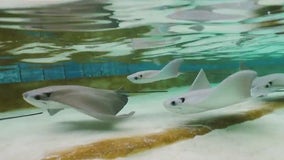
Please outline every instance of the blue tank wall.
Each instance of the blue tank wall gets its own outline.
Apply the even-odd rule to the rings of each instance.
[[[165,64],[158,65],[150,62],[144,62],[131,64],[125,63],[116,62],[94,63],[86,63],[82,64],[73,62],[67,62],[69,63],[52,64],[48,66],[39,64],[20,63],[16,65],[4,66],[0,66],[0,83],[10,83],[23,82],[40,81],[47,80],[70,79],[86,77],[102,77],[122,75],[127,75],[143,70],[150,70],[161,69]],[[206,64],[193,64],[183,63],[181,67],[181,72],[198,72],[202,67],[205,71],[216,70],[232,70],[237,71],[240,67],[240,62],[234,62],[236,63],[229,62],[225,62],[221,64],[212,63]],[[272,67],[274,72],[284,72],[283,67],[284,63],[283,59],[273,59],[273,60],[262,63],[259,61],[246,61],[246,63],[241,63],[248,69],[252,69],[257,71],[257,68],[260,68],[263,73],[270,72]],[[267,71],[263,70],[267,67]],[[277,70],[274,68],[280,68]]]
[[[51,65],[47,67],[43,65],[37,64],[33,64],[21,63],[16,65],[6,66],[0,68],[0,83],[6,83],[27,82],[34,81],[51,80],[66,79],[70,79],[86,77],[103,77],[121,75],[125,75],[136,72],[141,70],[150,69],[159,69],[160,67],[151,63],[142,63],[135,65],[131,65],[124,63],[113,62],[103,63],[90,63],[80,64],[72,62],[59,64]]]

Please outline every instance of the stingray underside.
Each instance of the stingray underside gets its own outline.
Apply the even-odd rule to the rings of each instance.
[[[117,113],[126,105],[128,101],[128,97],[125,95],[114,91],[106,90],[91,89],[87,88],[82,88],[74,90],[73,88],[65,88],[67,89],[62,89],[53,93],[52,94],[49,100],[50,100],[67,105],[81,112],[98,119],[105,121],[126,118],[134,114],[133,113],[133,112],[124,115],[116,116]]]

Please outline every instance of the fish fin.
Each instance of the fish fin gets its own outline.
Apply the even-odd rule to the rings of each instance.
[[[181,65],[181,63],[185,60],[181,59],[176,59],[174,60],[173,60],[170,62],[165,66],[161,69],[160,74],[165,75],[179,75],[179,69]]]
[[[116,118],[121,119],[129,118],[130,117],[134,115],[135,113],[135,111],[132,111],[126,114],[117,115]]]
[[[240,71],[231,75],[225,79],[215,88],[214,89],[205,101],[209,104],[213,102],[214,102],[216,106],[218,103],[226,104],[227,101],[229,103],[227,104],[232,104],[237,103],[246,98],[250,98],[250,90],[252,82],[256,77],[257,73],[255,71],[249,70],[243,70],[245,71]]]
[[[91,115],[89,114],[90,116],[95,118],[101,121],[108,122],[118,122],[118,121],[126,119],[134,115],[135,112],[133,110],[132,112],[125,114],[117,115],[113,115],[100,113],[96,113]]]
[[[119,97],[119,100],[111,102],[110,102],[109,106],[110,105],[112,109],[114,114],[116,114],[121,110],[122,110],[124,106],[128,103],[128,96],[124,94],[119,94],[118,92],[117,97]]]
[[[60,111],[64,109],[47,109],[48,112],[50,116],[52,116],[59,112]]]
[[[191,86],[190,89],[191,90],[205,89],[210,88],[210,84],[204,71],[202,70],[204,69],[201,69],[198,74]]]
[[[67,95],[63,95],[55,100],[55,96],[53,100],[59,103],[61,103],[69,106],[77,110],[90,116],[101,120],[105,119],[100,117],[104,117],[109,116],[111,117],[114,116],[126,105],[128,101],[128,97],[126,95],[111,91],[103,92],[99,93],[101,92],[94,91],[90,92],[85,91],[87,92],[74,92],[70,93]]]
[[[118,120],[122,120],[133,116],[135,112],[133,111],[130,112],[126,114],[123,114],[114,116],[110,119],[108,120],[113,120],[117,121]]]

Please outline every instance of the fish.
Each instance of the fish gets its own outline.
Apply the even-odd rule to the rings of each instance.
[[[243,101],[251,97],[250,94],[250,90],[252,82],[258,74],[254,71],[250,70],[245,70],[237,72],[229,76],[223,80],[220,84],[215,87],[211,87],[206,75],[202,68],[193,83],[189,91],[181,95],[174,97],[165,100],[163,104],[166,109],[172,112],[182,114],[187,114],[203,112],[210,110],[217,109],[229,106]]]
[[[251,89],[251,95],[254,97],[264,97],[271,93],[276,92],[283,92],[284,90],[284,73],[272,73],[274,74],[269,74],[264,76],[258,77],[253,81]]]
[[[160,70],[150,70],[140,71],[127,76],[127,79],[133,83],[138,84],[150,83],[154,82],[178,77],[181,73],[180,74],[179,69],[181,65],[184,60],[182,59],[175,59],[171,61]]]
[[[84,86],[74,85],[60,85],[56,86],[49,86],[41,88],[36,89],[23,93],[23,99],[30,104],[36,107],[48,110],[49,115],[53,116],[60,111],[67,108],[72,108],[78,111],[102,121],[115,121],[131,117],[135,112],[133,111],[127,114],[116,115],[120,111],[121,111],[128,101],[128,97],[124,94],[117,91],[102,89],[93,88]]]

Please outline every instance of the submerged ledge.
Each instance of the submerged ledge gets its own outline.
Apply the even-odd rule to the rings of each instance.
[[[249,105],[253,104],[253,107],[251,109],[247,109],[236,112],[217,116],[202,117],[197,120],[185,122],[182,122],[182,125],[174,128],[168,129],[162,132],[145,135],[135,136],[129,137],[108,139],[84,145],[77,146],[73,148],[62,151],[58,151],[49,155],[41,160],[75,160],[94,159],[98,158],[103,159],[111,159],[121,157],[125,157],[137,153],[159,147],[171,144],[181,140],[189,139],[199,135],[203,135],[215,129],[220,129],[228,127],[228,126],[259,118],[274,111],[276,109],[280,108],[284,106],[284,101],[270,102],[252,100],[248,100],[248,102],[244,102],[236,105]]]

